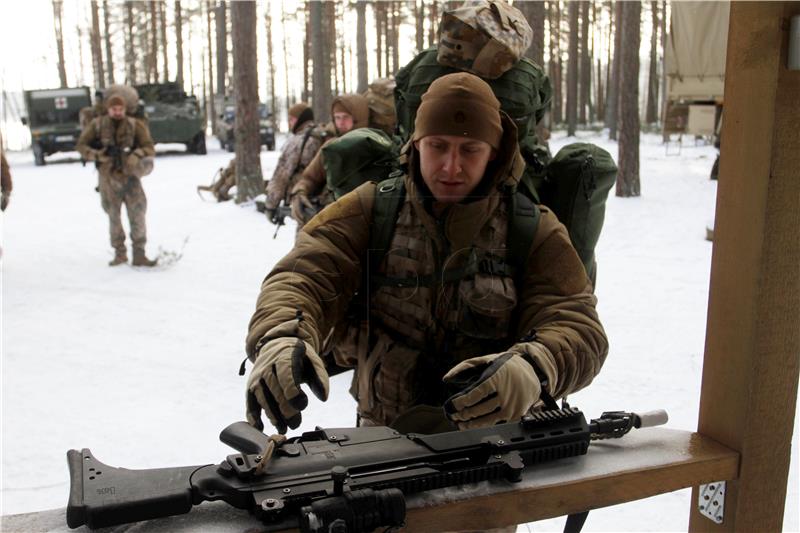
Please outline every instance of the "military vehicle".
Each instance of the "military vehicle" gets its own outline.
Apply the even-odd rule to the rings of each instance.
[[[23,117],[23,124],[28,125],[31,133],[31,142],[35,165],[40,166],[45,164],[45,156],[60,152],[73,151],[81,132],[80,121],[80,112],[82,108],[91,105],[91,93],[88,87],[35,90],[24,91],[24,98],[28,117]]]
[[[194,95],[188,95],[179,84],[172,82],[167,83],[145,84],[135,86],[144,105],[144,110],[147,117],[150,131],[154,143],[181,143],[186,145],[188,152],[202,155],[206,154],[205,133],[205,117]]]
[[[219,115],[214,127],[214,132],[220,143],[220,147],[230,152],[235,151],[235,135],[234,131],[235,111],[235,106],[227,101],[221,107],[222,111]],[[261,141],[261,145],[265,145],[269,151],[275,150],[275,129],[273,119],[266,104],[259,104],[259,132]]]

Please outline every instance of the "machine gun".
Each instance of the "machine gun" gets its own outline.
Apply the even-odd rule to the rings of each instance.
[[[70,476],[70,493],[66,522],[71,529],[85,524],[91,529],[186,513],[204,501],[222,500],[235,507],[248,510],[263,522],[269,532],[298,526],[302,532],[367,532],[379,527],[395,527],[404,524],[406,509],[404,495],[484,480],[520,481],[524,468],[540,463],[585,454],[591,440],[621,437],[634,428],[664,424],[668,418],[663,410],[649,413],[608,412],[588,423],[578,408],[562,408],[525,417],[521,421],[484,428],[428,435],[402,434],[388,427],[317,429],[275,445],[270,438],[242,421],[230,425],[220,434],[220,440],[238,451],[217,465],[138,470],[111,467],[98,461],[88,449],[67,451]]]

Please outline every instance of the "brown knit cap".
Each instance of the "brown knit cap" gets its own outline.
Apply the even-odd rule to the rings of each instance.
[[[115,94],[109,97],[106,102],[106,107],[108,108],[112,107],[116,105],[120,105],[124,107],[126,106],[126,102],[124,98],[120,95]]]
[[[500,115],[500,104],[487,83],[473,74],[461,72],[440,77],[433,82],[422,96],[415,120],[414,142],[428,135],[448,135],[468,137],[486,142],[495,149],[499,148],[503,132]]]
[[[296,118],[299,118],[303,111],[309,108],[308,104],[304,102],[298,102],[290,107],[288,111],[289,116]]]

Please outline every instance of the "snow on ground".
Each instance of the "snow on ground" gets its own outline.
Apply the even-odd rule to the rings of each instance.
[[[274,228],[250,205],[205,203],[194,191],[231,158],[210,140],[208,156],[187,155],[161,146],[153,174],[143,179],[148,198],[148,252],[182,252],[182,259],[170,267],[149,271],[105,265],[112,255],[107,236],[107,218],[99,206],[94,169],[78,164],[75,154],[52,156],[45,167],[34,167],[30,152],[10,154],[15,193],[2,221],[2,515],[63,507],[69,494],[65,450],[89,446],[101,461],[118,467],[147,468],[218,462],[230,452],[216,437],[229,422],[243,418],[245,378],[238,376],[247,326],[263,276],[292,245],[295,230],[291,220],[273,241]],[[605,410],[645,410],[664,408],[670,413],[669,427],[690,430],[696,428],[712,244],[704,240],[706,226],[713,217],[716,184],[707,178],[716,153],[712,147],[684,144],[679,155],[667,155],[657,135],[643,135],[641,150],[641,198],[609,198],[605,225],[598,252],[598,308],[612,345],[606,365],[591,387],[573,396],[570,401],[593,417]],[[585,531],[676,531],[688,528],[689,490],[590,512]],[[353,425],[355,404],[347,392],[348,374],[333,377],[330,401],[322,403],[312,398],[300,430]],[[784,530],[798,531],[797,423]],[[563,518],[521,526],[519,531],[561,531]],[[599,134],[583,133],[579,139],[599,144],[616,156],[616,145]],[[278,152],[262,152],[262,166],[268,178],[277,160]],[[552,143],[554,151],[572,140],[556,133]]]

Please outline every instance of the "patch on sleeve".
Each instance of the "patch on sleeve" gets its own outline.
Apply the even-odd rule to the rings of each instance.
[[[581,293],[589,282],[585,269],[576,252],[569,242],[561,239],[556,232],[543,241],[539,247],[534,251],[531,260],[533,269],[563,295]]]
[[[302,231],[311,232],[318,227],[329,222],[349,217],[361,215],[363,212],[361,203],[357,194],[353,191],[345,195],[338,200],[324,208],[322,211],[315,216],[303,227]]]

